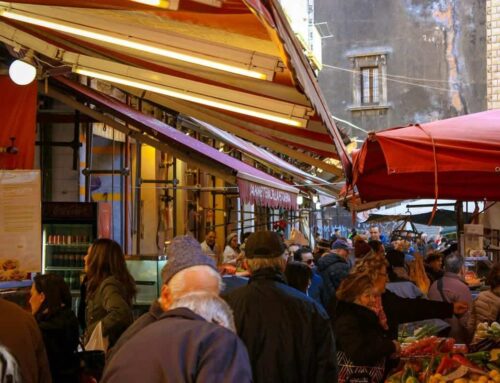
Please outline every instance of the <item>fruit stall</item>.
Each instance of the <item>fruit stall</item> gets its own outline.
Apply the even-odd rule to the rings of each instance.
[[[401,360],[398,367],[389,374],[386,383],[443,383],[447,382],[458,383],[500,383],[500,324],[494,321],[492,324],[482,323],[477,326],[476,336],[473,343],[468,346],[460,344],[455,344],[454,338],[442,338],[435,336],[411,337],[409,343],[402,343]]]

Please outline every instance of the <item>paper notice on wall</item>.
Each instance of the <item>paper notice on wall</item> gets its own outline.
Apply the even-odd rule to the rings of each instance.
[[[4,261],[8,259],[17,261],[19,269],[28,272],[41,271],[41,197],[40,174],[39,170],[0,170],[0,260]]]
[[[483,251],[483,244],[484,226],[477,224],[464,224],[465,254],[467,256],[475,256],[479,254],[476,254]]]

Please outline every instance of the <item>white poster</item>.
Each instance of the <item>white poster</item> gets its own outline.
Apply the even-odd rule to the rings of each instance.
[[[41,272],[41,193],[40,170],[0,170],[0,280],[17,280],[26,279],[26,272]]]
[[[483,225],[475,224],[464,224],[465,249],[465,255],[474,257],[484,255],[483,248],[483,241],[484,229]]]

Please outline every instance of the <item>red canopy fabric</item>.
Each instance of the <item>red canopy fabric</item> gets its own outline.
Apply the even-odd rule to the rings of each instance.
[[[37,101],[37,82],[32,82],[31,84],[23,86],[18,85],[11,81],[9,76],[0,76],[0,86],[3,96],[0,106],[0,147],[9,147],[12,143],[10,138],[15,137],[15,146],[18,150],[17,154],[12,154],[4,152],[0,152],[0,169],[33,169],[34,165]]]
[[[418,125],[391,129],[373,134],[363,145],[360,151],[353,156],[353,184],[357,186],[362,201],[374,201],[386,199],[433,198],[445,198],[463,200],[500,200],[500,110],[494,110]]]

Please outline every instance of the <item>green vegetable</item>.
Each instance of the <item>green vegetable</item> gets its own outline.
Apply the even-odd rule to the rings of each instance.
[[[465,356],[471,361],[478,363],[486,363],[491,360],[490,359],[491,356],[489,351],[481,351],[479,352],[466,354]]]

